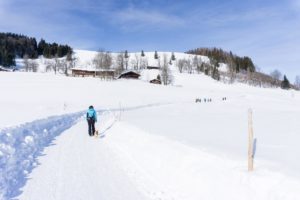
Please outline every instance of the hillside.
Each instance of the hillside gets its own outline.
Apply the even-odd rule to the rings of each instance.
[[[74,50],[74,54],[60,58],[45,58],[43,55],[36,59],[16,59],[16,68],[22,71],[45,72],[51,73],[51,72],[70,75],[72,68],[87,70],[99,70],[112,69],[116,71],[115,76],[116,77],[125,70],[133,70],[142,74],[141,79],[148,81],[157,77],[157,75],[163,72],[156,70],[144,70],[148,67],[162,67],[164,64],[164,59],[166,59],[167,66],[171,71],[192,74],[204,74],[224,83],[230,83],[238,82],[258,87],[275,88],[281,87],[281,83],[282,81],[260,71],[246,71],[240,62],[238,71],[234,68],[235,64],[226,62],[216,62],[215,58],[210,58],[206,56],[187,53],[175,52],[157,52],[158,58],[155,58],[155,52],[143,52],[143,57],[141,52],[134,52],[128,53],[128,59],[125,59],[125,53],[100,52],[103,56],[107,56],[108,65],[96,66],[95,59],[99,53],[95,51],[79,50]],[[294,89],[300,89],[291,84],[290,87]],[[239,63],[239,57],[236,57]],[[223,52],[226,56],[228,55]],[[99,56],[98,60],[101,59]]]
[[[0,109],[5,115],[1,115],[0,148],[1,185],[0,192],[2,199],[79,199],[83,198],[92,199],[181,199],[286,199],[290,200],[300,198],[300,176],[299,171],[300,163],[296,158],[299,153],[298,143],[299,137],[298,121],[300,112],[300,97],[299,92],[276,89],[266,89],[253,87],[237,83],[229,85],[216,81],[202,74],[190,74],[173,71],[174,81],[173,86],[154,85],[140,80],[101,81],[94,78],[68,77],[44,73],[0,73],[0,89],[6,94],[0,100]],[[247,172],[247,112],[249,108],[253,109],[254,135],[257,139],[254,172]],[[91,103],[98,111],[99,121],[96,125],[102,135],[98,138],[89,138],[84,113]],[[212,99],[212,102],[195,103],[195,98]],[[227,97],[226,102],[221,99]],[[87,187],[88,182],[93,184]]]

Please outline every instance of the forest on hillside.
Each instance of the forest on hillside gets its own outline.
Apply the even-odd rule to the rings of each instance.
[[[65,56],[73,51],[71,47],[67,45],[63,45],[55,43],[47,43],[43,38],[37,43],[36,38],[32,37],[25,36],[20,34],[8,33],[0,33],[0,65],[6,67],[15,66],[15,58],[25,58],[23,57],[31,58],[36,58],[41,55],[47,58],[60,57]]]
[[[240,72],[242,70],[253,72],[255,72],[256,71],[255,66],[250,58],[246,56],[245,57],[241,57],[234,54],[230,51],[231,52],[224,51],[223,49],[219,48],[198,48],[196,49],[187,51],[187,53],[199,55],[203,55],[209,57],[209,58],[217,63],[225,63],[229,65],[233,68],[236,73]]]

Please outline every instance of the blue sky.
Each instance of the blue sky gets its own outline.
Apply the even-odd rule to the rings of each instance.
[[[50,42],[68,43],[75,48],[93,50],[101,48],[111,51],[122,51],[126,49],[130,51],[138,51],[142,50],[149,51],[178,51],[182,52],[199,47],[220,47],[226,50],[230,50],[241,56],[250,56],[258,67],[263,71],[267,73],[274,69],[278,69],[292,80],[296,75],[300,75],[300,0],[243,0],[229,0],[225,1],[217,0],[185,0],[147,0],[143,1],[129,0],[45,0],[0,0],[0,32],[14,32],[45,39]]]

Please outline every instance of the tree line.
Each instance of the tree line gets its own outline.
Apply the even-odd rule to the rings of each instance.
[[[15,66],[15,58],[23,58],[26,56],[27,58],[34,59],[41,55],[47,58],[60,57],[66,56],[68,53],[72,53],[72,48],[67,45],[62,45],[55,43],[48,43],[43,39],[41,39],[38,44],[36,38],[23,35],[19,34],[9,33],[0,33],[0,65],[6,67]]]
[[[255,72],[255,66],[250,58],[246,56],[242,57],[236,55],[231,52],[224,51],[223,49],[219,48],[198,48],[196,49],[187,51],[186,53],[206,56],[218,63],[225,63],[231,66],[236,73],[238,73],[242,70],[246,71]]]

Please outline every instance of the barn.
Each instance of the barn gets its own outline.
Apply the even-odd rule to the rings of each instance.
[[[87,76],[100,77],[102,79],[114,79],[115,74],[115,70],[99,70],[83,69],[79,69],[73,68],[72,71],[72,76],[80,76],[84,77]]]
[[[90,76],[94,76],[96,75],[96,71],[95,70],[79,69],[73,68],[72,70],[71,68],[72,74],[72,76],[83,76],[81,77]]]

